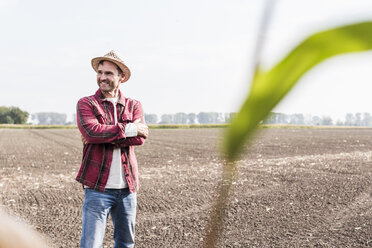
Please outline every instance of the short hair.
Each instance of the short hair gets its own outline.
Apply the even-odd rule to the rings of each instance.
[[[120,75],[124,73],[123,72],[121,68],[115,63],[109,60],[100,60],[98,64],[99,65],[103,65],[103,61],[104,63],[105,61],[113,63],[116,67],[118,71],[119,76]]]

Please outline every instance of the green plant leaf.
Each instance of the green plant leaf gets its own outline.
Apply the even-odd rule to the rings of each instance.
[[[237,159],[247,138],[251,136],[256,127],[283,98],[303,75],[313,67],[326,59],[336,55],[354,52],[358,52],[372,49],[372,22],[361,23],[344,26],[320,32],[310,36],[295,48],[281,61],[268,72],[257,71],[254,76],[250,92],[247,98],[225,134],[223,145],[224,151],[230,161]]]

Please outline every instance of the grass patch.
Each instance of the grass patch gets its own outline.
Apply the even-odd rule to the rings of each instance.
[[[224,128],[228,126],[228,124],[192,124],[188,125],[182,124],[150,124],[148,125],[150,129],[179,129],[200,128]],[[0,130],[1,128],[14,129],[75,129],[78,127],[75,125],[40,125],[20,124],[0,124]]]
[[[190,125],[184,124],[150,124],[148,125],[150,129],[180,129],[199,128],[224,128],[228,126],[228,124],[188,124]]]
[[[262,124],[257,127],[260,128],[264,129],[267,128],[271,128],[296,129],[330,129],[355,128],[370,128],[372,127],[360,126],[338,126],[332,125],[326,126],[322,125],[318,126],[308,125],[302,125],[284,124]]]
[[[148,124],[150,129],[187,129],[210,128],[226,128],[230,124],[188,124],[190,125],[184,124]],[[290,129],[310,129],[343,128],[370,128],[372,127],[352,126],[310,126],[302,125],[280,124],[262,124],[257,127],[263,129],[277,128]],[[10,129],[77,129],[77,125],[42,125],[20,124],[0,124],[0,129],[5,129],[3,128]]]
[[[75,129],[78,127],[75,125],[39,125],[21,124],[0,124],[0,130],[1,128],[14,129]]]

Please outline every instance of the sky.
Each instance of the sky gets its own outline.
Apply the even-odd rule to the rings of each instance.
[[[54,112],[67,113],[69,118],[75,111],[77,101],[84,96],[91,95],[97,90],[96,75],[90,64],[91,58],[101,56],[113,49],[120,55],[132,72],[131,79],[120,87],[124,95],[141,101],[145,112],[158,114],[184,112],[234,112],[238,111],[249,90],[253,66],[253,58],[265,3],[272,5],[272,12],[261,56],[262,65],[268,69],[274,65],[301,41],[313,33],[332,27],[361,21],[372,20],[372,1],[368,0],[265,0],[224,0],[193,0],[183,1],[161,0],[157,1],[143,0],[110,0],[106,1],[88,0],[73,1],[21,0],[0,0],[0,51],[1,55],[0,66],[1,79],[0,106],[16,106],[31,113],[42,112]],[[335,57],[317,66],[306,74],[283,101],[275,108],[273,112],[298,113],[332,117],[335,121],[344,117],[346,113],[367,112],[372,113],[372,74],[372,51]]]

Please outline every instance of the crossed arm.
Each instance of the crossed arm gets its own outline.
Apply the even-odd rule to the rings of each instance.
[[[119,140],[115,142],[110,142],[112,143],[120,146],[121,147],[131,146],[142,145],[144,142],[144,138],[145,140],[148,136],[148,127],[146,124],[142,123],[141,124],[141,119],[137,119],[132,123],[136,125],[137,132],[137,136],[131,137],[127,137],[124,139]],[[87,144],[89,143],[82,134],[81,137],[83,144]]]
[[[133,116],[136,120],[132,123],[135,124],[137,129],[137,136],[133,137],[125,137],[125,130],[126,124],[122,123],[118,123],[115,125],[107,125],[99,123],[98,118],[100,114],[93,111],[93,104],[85,99],[84,98],[78,101],[77,108],[77,124],[82,136],[82,140],[84,144],[91,143],[112,143],[122,147],[136,145],[142,145],[144,141],[148,136],[148,128],[144,121],[142,108],[139,102],[134,110]]]

